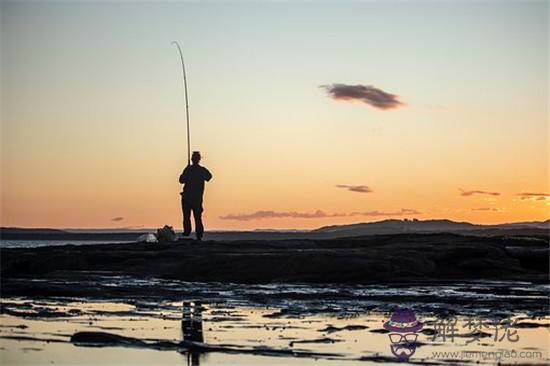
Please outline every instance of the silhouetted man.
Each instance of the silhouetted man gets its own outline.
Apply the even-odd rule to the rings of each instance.
[[[195,230],[197,240],[202,240],[204,229],[202,222],[202,213],[203,209],[202,205],[205,182],[210,181],[213,175],[204,167],[199,164],[201,157],[200,152],[196,151],[191,156],[192,165],[188,165],[179,177],[179,183],[184,184],[181,203],[182,203],[184,236],[189,236],[191,232],[191,212],[192,210],[195,222]]]

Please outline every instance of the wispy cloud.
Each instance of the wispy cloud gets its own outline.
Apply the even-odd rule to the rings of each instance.
[[[473,208],[470,210],[475,211],[481,211],[492,212],[496,212],[500,211],[500,210],[496,208],[486,207],[482,207],[480,208]]]
[[[404,208],[400,210],[392,212],[376,211],[357,212],[345,213],[329,213],[319,210],[312,212],[301,212],[291,211],[287,212],[269,211],[258,211],[251,213],[229,214],[224,216],[220,216],[220,219],[226,220],[245,221],[279,218],[291,218],[310,219],[321,218],[342,217],[365,216],[392,216],[415,215],[422,214],[418,210]]]
[[[399,211],[387,212],[374,210],[376,211],[358,212],[353,212],[348,214],[347,216],[393,216],[414,215],[418,215],[422,213],[418,210],[412,209],[403,208]]]
[[[356,101],[364,103],[378,109],[383,110],[395,109],[404,105],[399,99],[399,96],[389,93],[370,85],[350,85],[336,83],[328,85],[321,85],[321,88],[325,89],[331,98],[335,100],[352,101]]]
[[[111,218],[111,221],[117,222],[119,221],[123,221],[124,219],[124,217],[115,217]]]
[[[518,198],[519,196],[521,200],[535,200],[542,201],[548,199],[550,195],[549,193],[544,193],[526,192],[522,192],[517,194]]]
[[[336,187],[346,189],[353,192],[366,193],[370,193],[374,191],[369,187],[365,185],[352,185],[338,184],[340,185],[336,185]]]
[[[499,192],[494,192],[479,190],[464,190],[460,189],[461,193],[461,196],[483,195],[497,196],[501,196]]]
[[[262,210],[251,213],[229,214],[224,216],[220,216],[220,219],[227,220],[245,221],[266,219],[275,218],[321,218],[332,217],[345,216],[345,214],[331,213],[333,214],[326,213],[322,210],[318,210],[314,212],[297,212],[293,211],[287,212],[281,212],[265,210]]]

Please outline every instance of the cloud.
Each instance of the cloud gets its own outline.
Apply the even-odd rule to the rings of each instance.
[[[471,190],[467,191],[460,189],[461,191],[461,196],[470,196],[478,194],[479,195],[485,195],[496,196],[500,196],[500,193],[498,192],[492,192],[480,190]]]
[[[421,212],[414,209],[411,209],[403,208],[399,211],[389,212],[377,211],[357,212],[353,212],[347,215],[348,216],[392,216],[413,215],[417,215],[421,214]]]
[[[309,219],[320,218],[343,217],[366,216],[391,216],[414,215],[422,214],[418,211],[413,209],[408,209],[404,208],[399,211],[392,212],[374,211],[343,213],[327,213],[321,210],[318,210],[314,212],[298,212],[292,211],[288,212],[266,211],[257,211],[252,213],[230,214],[224,216],[220,216],[220,219],[226,220],[243,221],[247,221],[277,218],[294,218]]]
[[[241,214],[229,214],[225,216],[220,216],[220,219],[227,220],[245,221],[265,219],[276,218],[323,218],[330,217],[347,216],[344,214],[328,214],[321,210],[319,210],[310,213],[306,212],[287,212],[265,211],[257,211],[253,213]]]
[[[550,196],[550,194],[546,193],[523,192],[522,192],[515,195],[517,195],[522,200],[535,200],[542,201],[548,199]]]
[[[378,109],[383,110],[395,109],[404,105],[405,104],[400,101],[398,96],[384,91],[373,86],[366,85],[350,85],[336,83],[329,85],[321,85],[320,87],[326,90],[330,97],[335,100],[352,101],[358,101],[366,104]]]
[[[350,185],[338,184],[340,185],[336,185],[336,187],[341,188],[343,188],[353,192],[365,193],[369,193],[373,192],[372,189],[367,186],[363,185]]]
[[[119,221],[123,221],[124,219],[124,217],[115,217],[111,219],[111,221],[115,221],[115,222]]]
[[[496,212],[500,210],[496,208],[487,207],[484,207],[480,208],[473,208],[470,210],[475,211],[489,211]]]

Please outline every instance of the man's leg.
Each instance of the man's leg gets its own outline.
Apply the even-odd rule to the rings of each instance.
[[[189,236],[191,232],[191,205],[182,198],[182,202],[183,220],[183,236]]]
[[[193,206],[193,212],[195,223],[195,228],[197,240],[202,240],[204,229],[202,221],[202,213],[203,209],[202,207],[202,203]]]

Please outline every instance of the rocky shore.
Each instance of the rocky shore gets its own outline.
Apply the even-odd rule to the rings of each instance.
[[[100,273],[104,276],[124,275],[188,281],[245,283],[336,283],[377,284],[482,280],[548,282],[548,242],[546,238],[515,237],[484,237],[449,234],[399,234],[328,240],[282,240],[181,242],[145,244],[73,245],[50,247],[1,250],[2,294],[7,295],[28,295],[29,287],[17,285],[19,279],[37,279],[32,291],[48,286],[48,279],[74,279],[94,273]],[[60,287],[57,294],[62,295],[64,290]]]

